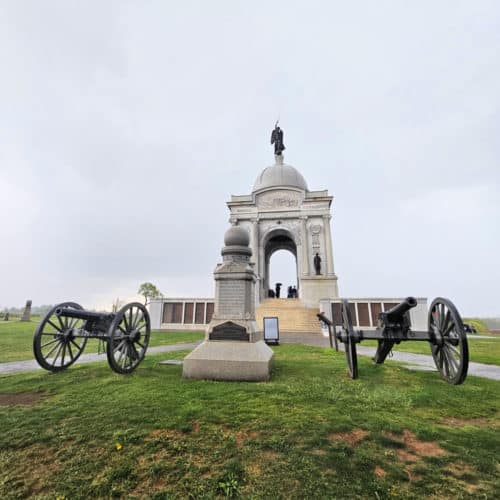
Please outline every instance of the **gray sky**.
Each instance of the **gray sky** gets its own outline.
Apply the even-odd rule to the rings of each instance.
[[[285,161],[299,169],[312,189],[328,189],[334,198],[332,229],[335,265],[342,296],[449,296],[465,315],[500,315],[500,3],[496,1],[340,2],[140,1],[1,1],[0,9],[0,307],[22,305],[29,297],[37,304],[76,300],[86,307],[109,306],[116,297],[132,298],[141,282],[152,281],[167,295],[213,296],[213,274],[228,223],[227,202],[232,194],[248,194],[259,172],[274,161],[268,137],[278,115],[285,133]]]

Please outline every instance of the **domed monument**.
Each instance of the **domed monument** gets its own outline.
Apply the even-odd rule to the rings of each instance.
[[[267,167],[258,175],[250,195],[233,196],[227,204],[231,214],[230,223],[248,231],[257,278],[256,291],[256,305],[262,303],[269,295],[269,290],[274,288],[274,284],[270,282],[270,259],[275,252],[282,249],[290,251],[296,259],[298,298],[304,307],[317,308],[321,299],[338,297],[337,277],[334,271],[334,263],[330,222],[333,197],[329,195],[327,190],[310,191],[305,179],[295,167],[284,163],[283,150],[283,131],[276,125],[272,133],[271,140],[275,147],[275,164]]]

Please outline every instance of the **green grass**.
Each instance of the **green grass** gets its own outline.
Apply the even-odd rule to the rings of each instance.
[[[489,338],[478,338],[473,335],[469,334],[468,339],[469,353],[470,361],[489,364],[500,365],[500,336],[488,335]],[[409,352],[414,353],[431,355],[430,347],[428,342],[414,342],[409,341],[394,345],[393,351]],[[377,340],[367,340],[360,343],[361,346],[377,346]]]
[[[219,497],[270,498],[497,498],[500,490],[498,467],[500,444],[499,432],[500,382],[469,377],[463,386],[449,386],[434,373],[411,372],[395,364],[378,366],[365,358],[359,359],[361,378],[354,381],[347,378],[344,355],[324,349],[297,345],[277,346],[272,380],[268,383],[241,383],[183,380],[180,366],[161,366],[156,363],[165,356],[148,356],[131,376],[115,375],[105,363],[79,365],[59,374],[35,372],[0,377],[2,393],[42,394],[46,398],[31,406],[0,406],[0,498],[7,499],[34,496],[41,498],[214,498]],[[182,358],[185,353],[177,352],[168,356]]]
[[[33,359],[32,342],[35,329],[39,322],[10,322],[0,323],[0,362],[15,361],[22,360]],[[188,332],[172,332],[161,330],[153,330],[150,339],[150,346],[172,344],[198,341],[203,338],[203,333],[198,331]],[[97,352],[97,340],[90,340],[85,349],[85,353],[90,353]]]
[[[483,320],[479,318],[463,318],[463,322],[466,323],[473,325],[476,329],[478,333],[485,333],[489,332],[489,328]]]

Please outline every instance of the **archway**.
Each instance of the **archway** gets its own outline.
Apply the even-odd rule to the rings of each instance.
[[[292,252],[283,249],[281,250],[277,250],[270,255],[269,270],[269,283],[272,288],[278,282],[282,283],[280,298],[288,298],[288,287],[294,287],[297,291],[298,284],[297,261]]]
[[[270,265],[272,256],[279,251],[284,250],[290,253],[293,257],[295,263],[294,270],[294,275],[290,283],[283,283],[284,288],[282,289],[281,297],[287,297],[287,287],[290,285],[294,285],[298,288],[298,282],[297,246],[291,234],[287,230],[279,229],[270,233],[266,239],[264,247],[264,279],[262,284],[261,299],[267,298],[269,289],[275,289],[275,283],[271,282]]]

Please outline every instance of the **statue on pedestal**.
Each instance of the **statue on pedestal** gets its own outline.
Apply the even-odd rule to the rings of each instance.
[[[274,144],[275,154],[275,155],[280,156],[285,149],[285,147],[283,143],[283,133],[282,129],[278,126],[278,121],[277,121],[271,135],[271,144]]]

